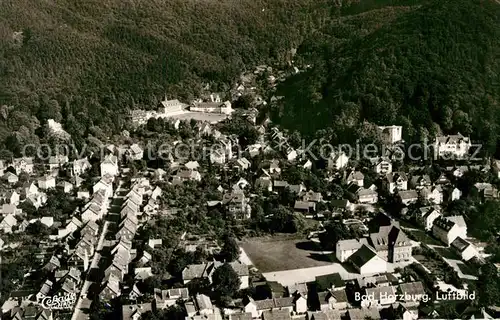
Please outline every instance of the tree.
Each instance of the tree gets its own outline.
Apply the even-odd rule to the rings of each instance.
[[[343,224],[337,221],[329,221],[325,226],[325,232],[319,234],[319,240],[323,247],[330,249],[335,249],[336,245],[339,240],[347,239],[351,237],[352,235],[351,231]]]
[[[483,265],[480,269],[480,274],[477,283],[479,295],[479,304],[484,307],[496,305],[500,300],[500,279],[496,268],[492,263],[488,263]]]
[[[240,253],[240,249],[237,243],[235,238],[231,235],[225,235],[223,242],[224,240],[223,246],[221,250],[221,257],[227,261],[230,262],[234,261],[238,258]]]
[[[214,292],[218,298],[226,296],[229,297],[233,297],[236,292],[238,291],[241,284],[241,280],[239,279],[238,275],[229,263],[226,262],[221,266],[215,270],[212,276],[212,280],[213,288]]]

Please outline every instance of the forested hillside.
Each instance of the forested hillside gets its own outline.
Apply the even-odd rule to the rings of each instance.
[[[191,0],[88,0],[84,1],[62,0],[6,0],[0,2],[0,105],[14,106],[2,109],[0,120],[0,142],[11,136],[9,150],[14,143],[32,141],[38,123],[31,115],[36,116],[42,123],[50,117],[63,121],[68,131],[78,138],[90,133],[96,136],[108,134],[119,129],[123,123],[122,112],[135,106],[148,107],[155,105],[156,99],[167,93],[173,97],[188,97],[196,93],[203,83],[211,82],[216,90],[228,83],[245,67],[272,61],[284,62],[290,49],[299,45],[304,35],[317,28],[335,14],[333,2],[325,0],[225,0],[219,1]]]
[[[500,64],[500,5],[493,1],[483,0],[435,0],[416,6],[397,7],[374,10],[350,17],[337,20],[315,33],[299,47],[299,54],[305,63],[311,63],[314,68],[289,80],[280,88],[286,97],[285,105],[276,110],[275,119],[288,127],[311,134],[320,129],[332,127],[334,138],[356,137],[369,126],[364,120],[377,124],[396,124],[403,125],[406,140],[422,139],[440,132],[460,132],[484,141],[489,150],[494,151],[499,140],[500,124]]]

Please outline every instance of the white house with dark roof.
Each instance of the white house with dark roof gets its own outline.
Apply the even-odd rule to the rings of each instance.
[[[445,157],[454,158],[463,158],[467,156],[471,147],[471,142],[469,137],[465,137],[459,133],[455,134],[457,135],[437,136],[434,143],[434,149],[437,156],[441,158],[447,158]]]
[[[392,172],[392,163],[390,159],[386,157],[376,157],[370,159],[373,169],[375,173],[384,175],[388,173]]]
[[[347,262],[351,264],[360,274],[374,274],[387,272],[387,261],[378,256],[377,253],[366,245],[364,245],[348,258]]]
[[[38,183],[38,187],[43,190],[51,189],[56,187],[56,181],[54,177],[52,176],[46,175],[41,177],[40,177],[37,182]]]
[[[0,230],[1,230],[5,233],[12,233],[14,227],[16,227],[18,223],[17,219],[15,218],[13,214],[8,214],[10,215],[5,216],[3,220],[0,223]]]
[[[418,198],[418,194],[416,190],[406,190],[402,191],[398,191],[397,193],[397,196],[400,201],[403,205],[407,206],[410,204],[417,202]]]
[[[18,175],[22,172],[24,172],[29,174],[33,174],[34,166],[33,162],[33,158],[29,157],[25,157],[21,158],[17,158],[13,159],[12,164],[12,166],[15,170],[17,175]]]
[[[453,221],[442,217],[438,217],[440,218],[435,219],[433,224],[432,231],[433,235],[449,246],[457,237],[461,237],[466,238],[467,235],[463,236],[463,230],[458,224]]]
[[[475,257],[479,256],[479,254],[475,246],[466,240],[460,237],[458,237],[451,243],[451,247],[453,247],[460,255],[464,261],[467,261]]]
[[[408,178],[405,172],[390,172],[392,173],[387,173],[383,182],[384,185],[387,190],[390,194],[392,194],[397,191],[404,191],[408,189]]]
[[[344,168],[348,165],[349,158],[344,151],[336,151],[338,152],[333,152],[328,159],[328,163],[327,165],[328,169],[333,170],[339,170]]]
[[[422,226],[423,226],[426,231],[428,231],[432,230],[434,220],[441,216],[441,212],[439,207],[437,206],[425,206],[427,207],[422,207],[416,210],[415,214],[415,218],[418,223]]]
[[[362,172],[358,171],[351,171],[348,175],[346,179],[346,183],[349,184],[354,184],[360,187],[363,187],[364,181],[364,175]]]
[[[16,184],[19,180],[18,176],[17,175],[13,173],[8,171],[2,177],[3,180],[10,184]]]

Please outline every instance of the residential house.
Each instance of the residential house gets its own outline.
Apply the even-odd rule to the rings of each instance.
[[[19,179],[17,175],[13,173],[8,171],[2,177],[3,180],[10,184],[14,184],[18,183]]]
[[[297,212],[304,213],[308,213],[314,211],[315,211],[316,205],[316,203],[314,202],[308,201],[304,201],[296,200],[294,206],[294,210]]]
[[[387,173],[385,178],[383,182],[385,186],[385,189],[391,194],[392,194],[398,191],[406,191],[408,188],[408,178],[405,172],[391,172],[391,173]]]
[[[128,150],[127,149],[126,154],[127,158],[133,161],[141,160],[143,159],[144,151],[138,144],[132,144]]]
[[[50,156],[49,159],[48,163],[49,165],[49,170],[52,171],[58,169],[59,169],[67,163],[69,162],[68,156],[64,155],[57,155],[55,156]]]
[[[369,237],[371,245],[379,256],[386,261],[394,263],[411,260],[412,252],[412,248],[410,240],[398,226],[392,224],[388,226],[380,226],[378,233],[371,233]]]
[[[462,236],[463,234],[462,230],[458,224],[448,219],[440,217],[436,219],[435,218],[432,229],[433,235],[439,239],[446,244],[449,245],[458,237]],[[466,239],[466,236],[462,237]]]
[[[196,103],[190,106],[190,111],[194,112],[213,113],[217,113],[229,115],[234,111],[232,108],[231,104],[228,100],[223,103],[215,102],[204,102]]]
[[[419,190],[420,194],[420,197],[424,200],[428,201],[434,204],[441,204],[443,201],[444,196],[443,195],[443,191],[441,185],[437,185],[433,187],[426,187],[422,188]]]
[[[402,126],[390,125],[392,126],[380,126],[377,128],[381,131],[382,135],[383,141],[388,144],[394,144],[401,141],[402,139]]]
[[[322,275],[320,276],[316,276],[315,281],[316,285],[316,289],[321,292],[322,291],[329,291],[342,290],[346,288],[346,286],[345,282],[341,277],[339,273],[334,273],[330,274]]]
[[[470,138],[464,136],[459,133],[455,135],[437,136],[434,143],[434,150],[437,156],[441,158],[451,159],[456,158],[461,159],[466,157],[469,153],[471,147],[471,143]]]
[[[432,186],[432,182],[429,176],[430,175],[415,175],[411,177],[410,184],[411,188],[419,190],[425,187],[430,187]]]
[[[370,159],[374,172],[378,174],[385,175],[388,173],[392,172],[392,163],[390,159],[386,157],[376,157]]]
[[[280,298],[275,298],[263,300],[255,300],[250,297],[247,297],[247,301],[243,309],[245,313],[251,313],[254,319],[263,317],[263,313],[268,312],[278,312],[282,311],[283,313],[290,315],[294,308],[294,297]]]
[[[206,278],[211,282],[212,275],[216,268],[221,267],[222,263],[216,261],[212,262],[200,264],[195,264],[189,265],[182,271],[182,275],[183,283],[186,284],[195,279],[199,279]],[[236,261],[229,263],[233,269],[238,275],[241,282],[240,289],[248,288],[249,284],[249,275],[248,266]]]
[[[270,174],[277,174],[281,173],[280,163],[279,160],[275,159],[272,159],[269,165],[269,169],[268,169]]]
[[[71,193],[73,189],[73,185],[70,183],[66,181],[62,181],[56,185],[61,188],[65,193]]]
[[[43,268],[44,269],[50,271],[48,272],[52,272],[61,267],[61,265],[60,261],[56,256],[52,256],[49,261]]]
[[[19,205],[20,197],[20,195],[14,190],[8,190],[5,196],[5,201],[9,204],[16,206]]]
[[[333,291],[318,292],[318,298],[320,306],[320,311],[335,310],[342,310],[347,309],[348,305],[348,301],[347,296],[345,290],[331,290]]]
[[[365,289],[365,295],[371,299],[361,300],[361,306],[365,308],[373,307],[377,307],[388,306],[396,302],[397,295],[396,294],[396,288],[392,286],[384,286],[380,287],[369,288]]]
[[[446,190],[445,191],[445,198],[448,202],[455,201],[460,199],[462,195],[462,191],[459,189],[455,187],[453,189],[449,188]]]
[[[224,194],[222,201],[222,205],[227,205],[229,212],[234,215],[241,219],[246,219],[250,218],[251,214],[251,208],[249,203],[249,199],[247,198],[242,190],[233,190],[232,192]]]
[[[347,166],[349,159],[349,158],[344,151],[336,151],[338,152],[333,152],[328,159],[328,163],[327,166],[329,170],[340,170]]]
[[[105,176],[108,175],[113,176],[117,176],[119,172],[118,159],[115,155],[109,155],[106,156],[102,162],[101,161],[100,168],[101,176]]]
[[[16,173],[16,175],[18,175],[22,172],[24,172],[31,175],[32,174],[34,169],[33,158],[28,157],[25,157],[21,158],[17,158],[13,159],[12,163],[12,167],[13,167]]]
[[[444,185],[442,186],[447,185],[451,183],[449,179],[448,178],[445,173],[443,173],[436,179],[435,184]]]
[[[93,187],[93,193],[96,193],[101,190],[104,192],[103,194],[105,198],[109,198],[113,196],[113,177],[108,175],[106,175],[101,178]]]
[[[119,225],[119,229],[116,235],[116,239],[118,240],[122,239],[131,240],[133,239],[137,231],[138,227],[136,221],[132,221],[131,219],[126,219]]]
[[[424,207],[418,208],[415,214],[415,218],[418,223],[422,226],[423,226],[426,231],[431,231],[433,226],[434,220],[441,216],[440,208],[437,206],[428,206]]]
[[[266,190],[270,192],[273,190],[273,181],[272,181],[270,176],[265,174],[260,177],[256,179],[255,184],[255,188],[258,188]]]
[[[179,184],[184,182],[185,181],[201,181],[201,176],[199,172],[195,170],[179,170],[175,176],[173,176],[172,184]]]
[[[75,160],[72,162],[71,173],[74,176],[79,176],[83,174],[92,168],[92,166],[89,161],[87,157],[83,157],[85,158]]]
[[[0,230],[3,230],[4,233],[12,233],[13,229],[13,228],[17,226],[18,222],[14,215],[12,214],[8,214],[10,215],[5,216],[3,220],[0,223]]]
[[[122,305],[122,320],[136,320],[141,319],[141,315],[148,312],[152,311],[152,304],[150,303],[141,303],[143,304],[126,305]]]
[[[458,225],[460,232],[460,236],[464,239],[468,238],[467,237],[467,226],[463,216],[459,215],[454,215],[456,216],[448,216],[444,218],[446,219],[453,222]]]
[[[335,249],[336,257],[340,262],[344,262],[353,254],[360,249],[363,245],[367,245],[368,243],[366,239],[362,238],[363,239],[355,239],[339,240],[336,245],[336,251]]]
[[[335,199],[330,201],[332,208],[332,215],[342,215],[344,212],[351,211],[354,205],[348,200],[347,199],[343,199],[335,200]]]
[[[38,182],[38,187],[43,190],[51,189],[56,187],[56,181],[54,177],[52,176],[46,175],[38,179],[37,184]]]
[[[398,198],[403,205],[407,206],[418,201],[418,194],[416,190],[406,190],[404,191],[398,191],[397,194]]]
[[[352,184],[359,186],[359,187],[363,187],[364,179],[364,175],[362,172],[358,171],[351,171],[347,177],[346,180],[347,185]]]
[[[337,310],[328,310],[324,311],[318,311],[310,312],[309,315],[309,320],[334,320],[341,319],[341,315],[339,311]]]
[[[365,204],[374,204],[378,202],[378,194],[375,190],[368,188],[369,189],[362,187],[358,187],[354,194],[358,202],[358,203]]]
[[[397,289],[397,294],[402,295],[402,299],[398,299],[403,303],[408,306],[418,306],[420,301],[423,299],[426,293],[423,283],[419,281],[415,282],[405,283],[400,284]]]
[[[176,304],[176,301],[180,300],[187,301],[189,298],[189,293],[188,288],[180,288],[164,290],[154,288],[154,293],[155,305],[156,309],[166,309]]]
[[[460,237],[457,237],[451,244],[451,245],[460,255],[464,261],[468,261],[473,258],[478,256],[479,254],[477,250],[474,245]]]
[[[348,258],[347,262],[351,264],[360,274],[369,274],[382,273],[387,272],[387,262],[379,256],[377,254],[374,250],[370,248],[366,245],[364,245]]]
[[[347,319],[350,320],[358,320],[363,319],[380,320],[381,318],[380,313],[378,308],[374,307],[370,307],[368,308],[356,308],[348,309],[347,312]]]
[[[247,170],[251,168],[251,164],[249,160],[248,160],[244,157],[242,157],[238,159],[234,162],[234,165],[238,170],[243,171]]]
[[[496,187],[489,183],[476,183],[474,186],[480,196],[484,201],[498,198],[498,191]]]

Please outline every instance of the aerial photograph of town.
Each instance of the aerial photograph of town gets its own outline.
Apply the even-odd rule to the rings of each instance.
[[[0,320],[333,320],[500,319],[500,0],[0,0]]]

